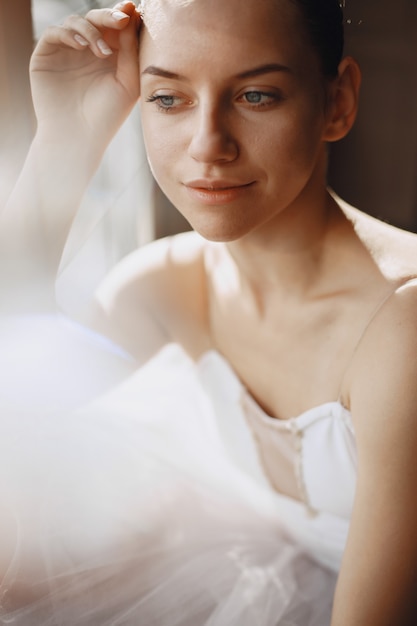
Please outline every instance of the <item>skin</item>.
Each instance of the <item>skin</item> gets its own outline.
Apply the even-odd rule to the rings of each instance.
[[[325,82],[294,5],[286,0],[211,0],[147,0],[140,39],[139,68],[135,35],[139,20],[132,3],[117,6],[128,18],[115,22],[111,11],[92,12],[49,31],[38,46],[31,67],[39,125],[32,155],[41,171],[37,181],[44,193],[41,206],[54,206],[53,188],[42,178],[64,160],[75,179],[85,171],[92,172],[105,144],[127,114],[140,91],[143,128],[150,165],[161,187],[197,231],[155,243],[134,253],[114,270],[97,292],[91,322],[144,361],[169,339],[179,341],[194,358],[213,346],[225,356],[260,405],[274,417],[284,419],[341,396],[354,421],[359,461],[357,491],[348,542],[336,591],[332,626],[404,626],[415,623],[417,612],[412,600],[416,583],[417,542],[415,485],[417,480],[416,381],[417,373],[416,282],[395,290],[408,277],[417,275],[416,237],[380,223],[336,199],[326,190],[327,143],[344,138],[355,121],[361,73],[352,58],[343,59],[336,80]],[[54,276],[73,210],[72,195],[82,194],[71,179],[67,194],[59,194],[61,211],[48,258]],[[55,108],[45,93],[45,86],[58,88],[56,70],[73,73],[72,103]],[[14,230],[17,257],[36,233],[27,228],[24,237]],[[22,184],[9,204],[10,216],[26,205]],[[242,77],[242,73],[274,63],[287,69]],[[392,293],[358,344],[359,338],[378,305]],[[54,137],[56,154],[53,163],[43,145]],[[86,164],[78,165],[82,145],[90,146]],[[104,37],[113,52],[105,55],[96,42]],[[86,43],[73,39],[78,33]]]
[[[317,60],[314,56],[305,63],[306,51],[301,45],[286,53],[290,37],[285,27],[294,28],[297,17],[291,6],[285,6],[284,19],[281,23],[279,4],[262,2],[253,17],[251,10],[237,10],[233,3],[226,3],[224,19],[219,22],[214,5],[193,3],[187,8],[158,0],[146,9],[146,24],[141,41],[141,106],[146,147],[153,172],[162,188],[200,234],[214,241],[235,241],[254,231],[267,231],[289,205],[309,202],[318,191],[317,184],[322,181],[323,151],[320,139],[325,133],[324,88],[319,84]],[[243,186],[234,202],[203,205],[197,194],[190,194],[189,183],[200,179],[221,180]],[[266,71],[250,78],[238,78],[242,73],[273,64],[283,65],[283,71]],[[151,74],[152,67],[173,70],[184,79],[171,79]],[[194,55],[195,33],[203,30],[205,35],[198,43],[198,53]],[[258,106],[247,100],[251,95],[261,101]],[[163,95],[166,99],[151,103],[147,100]],[[229,33],[231,19],[237,28]],[[166,15],[166,23],[157,19],[161,14]],[[230,59],[225,68],[220,57]],[[178,25],[175,29],[168,27],[172,20]],[[267,22],[272,10],[275,20]],[[259,31],[264,31],[264,40],[259,39]],[[172,61],[172,49],[179,51]]]

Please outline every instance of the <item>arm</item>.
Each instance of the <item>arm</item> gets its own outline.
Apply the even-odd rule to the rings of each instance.
[[[384,307],[369,329],[358,353],[350,387],[351,407],[355,422],[358,450],[358,476],[357,491],[349,535],[335,596],[332,626],[411,626],[417,623],[417,367],[417,289],[415,285],[400,289]]]
[[[74,16],[67,19],[64,25],[48,29],[36,48],[31,61],[31,75],[32,91],[37,121],[37,132],[22,173],[0,219],[0,276],[3,293],[2,306],[11,309],[34,309],[33,298],[41,308],[54,308],[54,284],[64,245],[74,216],[84,192],[109,142],[130,111],[139,95],[137,27],[139,23],[139,16],[132,2],[115,7],[125,14],[124,19],[115,19],[114,10],[91,11],[85,18]]]
[[[188,232],[158,240],[133,252],[117,265],[96,291],[90,324],[130,352],[140,362],[147,360],[164,344],[171,341],[179,342],[193,358],[197,358],[211,346],[207,318],[205,251],[206,242],[194,232]]]

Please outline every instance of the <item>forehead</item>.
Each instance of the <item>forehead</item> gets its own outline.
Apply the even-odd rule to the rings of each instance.
[[[300,65],[305,65],[306,49],[306,37],[296,5],[288,0],[145,0],[143,4],[144,20],[144,28],[141,37],[141,61],[147,64],[174,63],[195,63],[204,62],[206,67],[216,64],[234,65],[238,68],[245,64],[278,62],[291,65],[294,70]]]

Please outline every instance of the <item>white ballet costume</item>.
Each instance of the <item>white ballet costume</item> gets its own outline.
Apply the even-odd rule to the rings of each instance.
[[[354,495],[356,476],[356,445],[350,413],[338,402],[328,402],[286,422],[269,418],[255,403],[225,359],[217,351],[209,351],[195,364],[178,345],[170,344],[139,370],[120,350],[90,332],[56,315],[2,319],[0,338],[6,348],[1,354],[0,412],[0,623],[22,626],[328,626],[335,583],[345,545]],[[274,464],[274,449],[281,460],[282,473]]]

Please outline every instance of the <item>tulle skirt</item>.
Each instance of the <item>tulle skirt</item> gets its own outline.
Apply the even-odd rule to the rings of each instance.
[[[38,403],[24,401],[24,379],[13,385],[9,379],[8,391],[0,400],[0,624],[19,626],[111,626],[324,626],[329,623],[336,573],[319,564],[291,537],[291,533],[269,509],[266,494],[232,465],[225,453],[189,361],[177,351],[165,350],[141,370],[129,375],[130,364],[119,354],[95,345],[95,368],[112,369],[113,389],[77,407],[48,403],[48,393]],[[83,354],[83,366],[72,369],[72,387],[94,375]],[[41,384],[45,372],[33,367],[31,378]],[[71,334],[71,348],[85,341]]]

